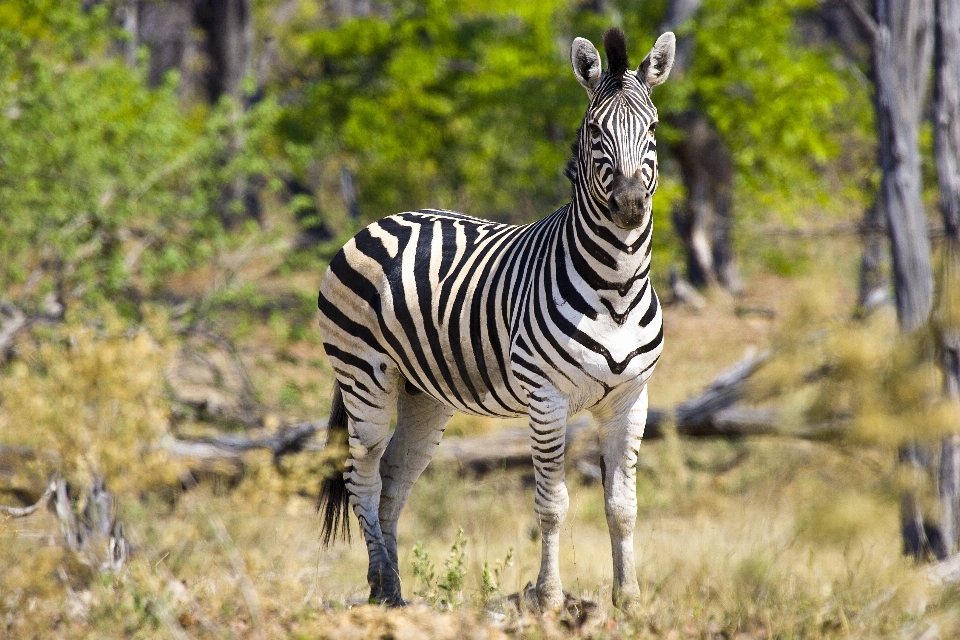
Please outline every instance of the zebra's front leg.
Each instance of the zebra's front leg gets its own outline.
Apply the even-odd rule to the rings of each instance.
[[[400,580],[396,562],[389,555],[379,520],[379,507],[382,485],[380,474],[380,462],[389,441],[389,425],[396,402],[396,394],[386,394],[376,398],[375,407],[348,394],[344,387],[344,400],[349,416],[349,458],[344,476],[350,496],[350,503],[359,521],[367,547],[369,562],[367,581],[371,588],[370,597],[371,602],[399,606],[403,604],[400,593]]]
[[[636,471],[640,443],[645,427],[648,401],[647,390],[645,385],[640,393],[612,399],[610,403],[595,409],[593,413],[599,424],[599,435],[601,451],[601,464],[606,516],[612,547],[614,580],[612,597],[615,607],[627,610],[639,603],[640,593],[636,572],[633,535],[637,516]]]
[[[565,479],[564,456],[568,405],[566,397],[553,389],[539,389],[528,394],[529,406],[528,413],[531,443],[536,484],[534,509],[540,525],[542,544],[541,565],[535,592],[543,609],[559,609],[563,603],[562,587],[559,568],[559,546],[560,528],[568,512],[569,500]]]

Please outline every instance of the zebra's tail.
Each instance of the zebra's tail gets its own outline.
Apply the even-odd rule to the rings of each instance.
[[[343,450],[344,457],[321,482],[320,495],[317,507],[322,516],[321,537],[323,546],[328,546],[339,538],[349,543],[350,539],[349,520],[349,495],[343,475],[346,466],[348,433],[347,415],[339,382],[335,383],[330,416],[328,422],[327,448],[336,447]]]

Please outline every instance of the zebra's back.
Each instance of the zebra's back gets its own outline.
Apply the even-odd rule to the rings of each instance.
[[[423,210],[392,215],[368,226],[349,241],[333,259],[321,284],[318,304],[325,349],[340,377],[352,380],[355,392],[362,396],[399,382],[389,379],[395,362],[401,376],[414,386],[455,409],[476,415],[517,416],[526,414],[525,395],[510,371],[511,319],[522,304],[532,271],[530,244],[537,242],[536,228],[551,217],[529,226],[504,225],[448,211]]]

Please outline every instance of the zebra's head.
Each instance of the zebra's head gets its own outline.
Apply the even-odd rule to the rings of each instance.
[[[574,147],[575,157],[568,173],[576,185],[608,211],[612,222],[622,229],[636,228],[647,220],[651,212],[653,194],[657,188],[658,176],[655,134],[658,114],[650,98],[651,88],[666,81],[674,61],[676,40],[672,31],[660,36],[650,52],[635,71],[629,68],[623,32],[615,28],[605,33],[604,44],[608,61],[608,70],[603,73],[599,53],[592,43],[582,38],[575,38],[571,50],[571,60],[574,74],[589,95],[589,106]]]

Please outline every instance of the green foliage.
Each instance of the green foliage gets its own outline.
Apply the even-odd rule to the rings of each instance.
[[[308,86],[303,103],[291,109],[280,123],[281,135],[309,149],[299,156],[311,163],[322,157],[324,172],[337,173],[342,165],[357,173],[361,213],[368,220],[409,208],[443,206],[498,219],[527,221],[562,203],[569,192],[561,173],[568,145],[585,107],[585,99],[556,46],[552,25],[564,2],[522,3],[436,2],[395,4],[387,17],[376,16],[347,20],[335,28],[315,29],[300,36],[300,44],[323,68],[322,75]]]
[[[810,0],[771,1],[755,0],[736,2],[707,0],[696,24],[696,53],[692,71],[699,100],[708,115],[733,148],[736,160],[746,180],[773,176],[784,180],[795,176],[798,158],[823,163],[838,152],[836,140],[827,127],[835,120],[834,110],[849,99],[848,92],[827,56],[815,50],[806,50],[797,44],[794,29],[795,13],[816,4]]]
[[[415,594],[428,600],[432,600],[436,598],[436,594],[435,581],[436,577],[434,564],[430,560],[429,554],[425,549],[423,541],[419,541],[413,548],[414,559],[412,566],[414,577],[418,582],[419,586]]]
[[[767,209],[788,209],[790,203],[807,204],[804,199],[823,193],[828,184],[822,176],[824,166],[839,155],[841,142],[853,147],[873,145],[872,108],[861,78],[830,46],[810,47],[800,44],[796,24],[803,11],[816,7],[814,0],[706,0],[697,15],[677,31],[680,36],[688,35],[694,38],[692,66],[688,74],[676,74],[656,94],[661,115],[677,114],[692,108],[704,111],[731,149],[737,169],[738,186],[749,193],[767,195],[758,204]],[[860,176],[850,171],[842,188],[857,192],[867,186]],[[675,139],[682,134],[668,126],[661,133],[666,140]],[[655,10],[662,2],[647,2]]]
[[[412,565],[414,577],[419,586],[415,594],[427,600],[431,605],[444,609],[453,609],[463,603],[463,590],[466,578],[465,549],[468,541],[461,526],[457,533],[448,557],[445,561],[443,573],[437,579],[435,567],[431,561],[422,541],[418,542],[413,549],[414,558]],[[484,573],[485,586],[487,577],[486,567]],[[499,570],[496,575],[499,579]]]
[[[502,575],[506,568],[512,566],[514,550],[511,546],[504,558],[496,562],[491,566],[488,562],[484,561],[481,581],[480,600],[482,604],[486,604],[496,595],[501,593],[502,579]]]
[[[459,606],[463,601],[463,590],[466,575],[465,560],[465,549],[467,541],[462,528],[459,528],[449,555],[445,562],[445,570],[438,583],[438,588],[443,595],[441,599],[441,604],[451,608]]]
[[[300,99],[285,112],[277,129],[294,166],[319,189],[320,217],[338,234],[351,228],[341,194],[340,173],[344,168],[355,174],[360,215],[364,223],[397,211],[421,207],[444,207],[510,222],[530,222],[569,199],[569,187],[560,173],[587,101],[570,74],[567,45],[578,34],[599,43],[607,26],[618,23],[626,31],[634,67],[646,55],[666,14],[665,0],[608,3],[606,12],[597,12],[567,0],[538,3],[478,3],[472,0],[433,1],[425,4],[396,2],[386,11],[333,24],[302,16],[281,39],[292,64],[307,77]],[[694,36],[693,68],[686,74],[676,73],[654,96],[662,121],[661,188],[655,200],[656,250],[660,260],[676,259],[680,251],[671,233],[669,212],[684,190],[669,157],[669,143],[682,134],[669,126],[670,116],[698,108],[709,117],[732,150],[737,169],[737,195],[743,209],[783,215],[829,204],[828,188],[863,201],[872,176],[848,170],[841,178],[823,171],[840,153],[872,156],[872,110],[861,79],[828,47],[807,47],[799,42],[796,19],[815,4],[812,0],[707,0],[698,15],[678,31]]]
[[[269,99],[245,115],[226,100],[212,109],[184,109],[176,93],[177,78],[172,73],[158,89],[148,88],[141,70],[128,68],[111,50],[111,43],[121,38],[104,3],[85,11],[78,3],[47,0],[15,0],[0,7],[0,198],[5,222],[0,229],[0,252],[6,258],[0,266],[0,288],[29,298],[51,289],[96,300],[134,287],[150,291],[162,276],[208,260],[226,241],[218,214],[226,185],[240,175],[265,174],[270,170],[264,152],[277,108]]]

